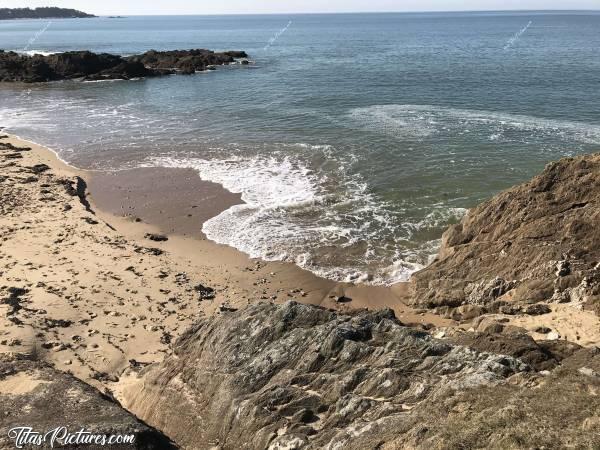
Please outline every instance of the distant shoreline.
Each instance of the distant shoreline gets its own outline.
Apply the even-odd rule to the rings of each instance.
[[[327,12],[312,11],[300,12],[235,12],[213,13],[194,13],[172,14],[163,13],[153,14],[131,14],[121,15],[115,14],[95,15],[89,14],[85,16],[57,16],[35,17],[12,17],[8,18],[0,17],[0,21],[5,20],[65,19],[86,18],[119,19],[137,17],[215,17],[228,16],[232,17],[239,16],[310,16],[321,15],[325,16],[338,15],[386,15],[390,14],[403,15],[415,15],[454,14],[458,15],[465,14],[474,15],[485,14],[539,14],[543,15],[560,14],[584,14],[589,13],[600,14],[600,9],[566,9],[562,10],[558,9],[537,10],[519,9],[511,10],[441,10],[419,11],[351,11]]]
[[[74,18],[91,18],[97,16],[90,14],[78,10],[65,8],[51,7],[40,7],[35,9],[27,8],[0,8],[0,20],[31,19],[51,19]]]

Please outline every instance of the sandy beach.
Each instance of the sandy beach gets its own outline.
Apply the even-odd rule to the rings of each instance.
[[[50,149],[6,135],[0,141],[3,147],[2,176],[3,203],[1,256],[2,266],[2,291],[12,300],[2,305],[3,317],[0,327],[0,352],[32,354],[97,386],[118,390],[116,383],[126,369],[160,361],[170,351],[169,346],[198,316],[218,313],[223,309],[238,309],[254,302],[284,302],[290,300],[342,310],[392,308],[401,321],[426,327],[451,325],[452,321],[409,307],[403,302],[408,288],[404,283],[388,287],[352,285],[322,279],[292,264],[254,260],[235,249],[206,240],[200,230],[203,221],[240,200],[216,184],[202,181],[193,171],[174,169],[138,169],[113,173],[79,171],[61,162]]]
[[[375,385],[379,390],[397,385],[402,393],[407,374],[414,374],[416,384],[405,392],[420,392],[418,400],[412,395],[398,398],[401,413],[386,412],[390,421],[404,415],[426,403],[424,393],[439,392],[421,388],[424,379],[447,395],[462,377],[485,384],[509,376],[508,391],[488,400],[494,406],[508,397],[522,399],[521,389],[570,391],[571,376],[594,380],[600,329],[597,315],[576,301],[512,307],[513,290],[498,299],[506,306],[495,313],[470,303],[453,309],[449,307],[416,309],[413,284],[402,283],[389,287],[345,284],[323,279],[290,263],[255,261],[235,249],[206,240],[200,230],[203,220],[240,201],[238,197],[184,169],[145,168],[109,173],[79,171],[62,163],[50,149],[7,135],[0,135],[1,239],[0,243],[1,285],[0,354],[9,371],[22,370],[0,382],[0,395],[32,403],[51,400],[53,388],[61,396],[80,390],[100,404],[112,398],[119,401],[103,407],[119,408],[120,425],[144,421],[137,428],[151,426],[152,441],[167,436],[183,448],[214,448],[222,429],[220,412],[200,411],[196,405],[207,403],[221,411],[225,406],[228,420],[236,420],[240,406],[260,393],[237,391],[249,374],[277,373],[272,379],[300,398],[298,405],[331,398],[336,405],[348,398],[334,394],[366,369],[398,379]],[[595,405],[573,394],[571,398],[580,414],[571,421],[589,426]],[[306,391],[296,385],[307,360],[317,357],[312,363],[327,365],[306,375],[316,384]],[[412,364],[423,359],[421,371],[380,369],[388,364]],[[323,417],[336,416],[337,406],[316,407]],[[298,359],[286,354],[308,345],[306,356]],[[291,333],[279,343],[262,344],[281,332]],[[335,353],[325,357],[312,346],[313,341]],[[303,337],[323,327],[332,327],[322,337]],[[263,420],[250,419],[233,428],[243,430]],[[255,355],[244,360],[248,367],[237,365],[241,355]],[[195,379],[210,386],[198,392]],[[269,415],[268,410],[251,406],[249,410]],[[89,390],[80,380],[108,395]],[[350,363],[351,358],[366,358],[370,361]],[[488,407],[469,400],[476,410]],[[367,375],[362,385],[381,375]],[[221,396],[234,399],[223,407]],[[376,397],[371,406],[385,406]],[[540,402],[549,397],[544,391],[539,394]],[[333,309],[345,314],[327,316]],[[399,344],[398,353],[386,353]],[[430,426],[446,423],[442,417]],[[340,365],[330,373],[328,364]],[[519,431],[529,436],[530,426]],[[301,303],[326,307],[309,308]],[[397,439],[410,439],[410,432]],[[287,442],[285,433],[277,439]],[[320,385],[326,379],[333,385]]]

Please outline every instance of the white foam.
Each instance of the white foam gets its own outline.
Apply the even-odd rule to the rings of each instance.
[[[581,122],[550,119],[531,116],[481,110],[473,110],[452,108],[429,105],[418,105],[390,104],[351,109],[348,115],[354,122],[372,130],[404,138],[421,138],[437,134],[452,132],[467,133],[476,127],[485,127],[491,129],[490,140],[496,140],[509,139],[506,134],[524,132],[528,138],[532,136],[558,136],[565,140],[575,141],[590,144],[600,144],[600,125]]]
[[[57,52],[42,50],[12,50],[16,53],[31,56],[37,55],[48,56],[59,53],[61,52]]]
[[[203,179],[221,184],[229,191],[241,194],[244,204],[236,205],[204,223],[203,231],[210,240],[235,247],[253,257],[292,262],[321,276],[340,281],[385,284],[407,280],[413,272],[423,266],[400,256],[394,258],[395,246],[393,236],[398,230],[384,204],[368,193],[367,184],[354,177],[344,177],[345,167],[354,158],[350,155],[333,163],[339,172],[314,171],[293,152],[287,150],[266,155],[243,156],[236,155],[223,159],[203,159],[189,156],[149,158],[144,165],[154,166],[195,168]],[[306,150],[308,154],[323,152],[329,161],[335,157],[332,147],[306,144],[281,144],[282,147],[293,147]]]

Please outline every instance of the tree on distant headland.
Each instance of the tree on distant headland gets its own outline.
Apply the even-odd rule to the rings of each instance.
[[[93,15],[89,14],[73,9],[53,7],[39,7],[34,9],[28,8],[0,8],[0,20],[15,19],[36,19],[59,18],[81,18],[96,17]]]

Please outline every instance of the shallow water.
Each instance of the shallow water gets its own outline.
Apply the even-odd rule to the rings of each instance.
[[[598,86],[600,35],[600,13],[517,13],[465,13],[158,17],[68,20],[0,22],[0,48],[49,52],[82,49],[130,54],[147,50],[203,47],[217,50],[244,49],[255,63],[251,67],[233,66],[189,77],[180,76],[125,82],[82,83],[64,82],[40,86],[0,86],[0,127],[55,148],[63,159],[79,167],[100,169],[144,166],[193,167],[205,179],[219,182],[233,192],[240,192],[246,204],[233,207],[203,225],[209,238],[234,246],[256,257],[290,260],[329,278],[387,283],[406,279],[435,253],[443,230],[478,202],[537,173],[549,160],[599,149],[600,134],[600,92]],[[27,48],[30,38],[45,27],[45,31]]]

